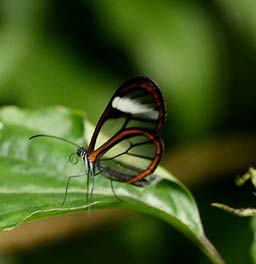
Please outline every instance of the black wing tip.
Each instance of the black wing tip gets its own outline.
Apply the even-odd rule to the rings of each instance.
[[[153,86],[157,87],[159,90],[159,86],[156,81],[151,78],[144,75],[137,75],[133,76],[127,79],[122,85],[126,85],[130,83],[141,83],[145,82],[149,83]]]

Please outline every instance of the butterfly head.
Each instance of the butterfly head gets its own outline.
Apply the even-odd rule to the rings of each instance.
[[[76,154],[82,159],[84,160],[87,159],[88,155],[88,151],[83,147],[79,147],[77,150]]]

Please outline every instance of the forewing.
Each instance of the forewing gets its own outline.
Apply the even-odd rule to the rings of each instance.
[[[94,131],[88,150],[90,154],[111,138],[118,134],[121,131],[128,128],[144,129],[148,131],[153,135],[158,135],[165,121],[166,110],[164,100],[160,90],[157,84],[148,78],[139,76],[140,77],[135,77],[128,80],[121,85],[114,94],[102,115]]]

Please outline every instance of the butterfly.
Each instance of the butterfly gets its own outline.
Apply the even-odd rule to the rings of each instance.
[[[166,114],[166,108],[164,99],[158,85],[148,77],[138,76],[129,79],[122,84],[113,95],[100,118],[92,135],[88,148],[82,147],[65,139],[49,135],[34,135],[30,139],[42,136],[57,138],[77,146],[76,154],[82,160],[85,165],[85,172],[87,175],[87,196],[89,192],[89,183],[90,177],[94,185],[94,178],[97,174],[101,174],[112,181],[116,181],[143,187],[149,185],[149,181],[145,178],[154,172],[160,162],[163,152],[163,144],[160,137],[160,133],[165,122]],[[65,197],[63,202],[65,202],[67,193],[68,184],[70,179],[80,175],[75,175],[68,178]],[[92,186],[91,193],[94,191]]]

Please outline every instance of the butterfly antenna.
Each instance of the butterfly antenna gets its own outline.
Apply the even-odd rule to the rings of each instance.
[[[44,137],[53,138],[66,142],[75,146],[79,148],[81,147],[79,145],[64,138],[63,138],[56,136],[43,134],[40,134],[32,136],[28,139],[31,140],[38,137]]]

